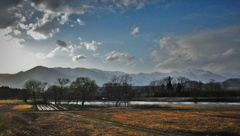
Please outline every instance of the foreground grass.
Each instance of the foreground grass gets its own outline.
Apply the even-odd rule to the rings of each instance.
[[[11,136],[27,135],[42,136],[74,136],[72,135],[81,136],[131,136],[147,136],[150,134],[143,133],[136,131],[127,130],[122,128],[109,125],[88,120],[81,118],[77,118],[68,116],[63,114],[53,113],[25,113],[13,112],[9,112],[5,114],[7,123],[5,124],[4,131],[2,131],[0,135]]]
[[[190,106],[160,107],[162,106],[151,108],[151,106],[143,107],[136,107],[142,110],[114,111],[104,111],[98,112],[91,111],[79,112],[78,114],[91,117],[110,121],[128,125],[160,131],[164,132],[180,134],[189,135],[224,135],[222,136],[228,135],[235,136],[240,135],[240,106],[227,106],[202,105],[198,106]]]

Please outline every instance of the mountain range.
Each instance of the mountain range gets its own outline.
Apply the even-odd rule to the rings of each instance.
[[[62,67],[51,68],[40,66],[38,66],[24,72],[20,72],[15,74],[0,74],[0,86],[8,86],[14,88],[22,88],[24,83],[28,80],[31,79],[35,79],[43,82],[47,82],[50,86],[56,84],[56,79],[59,78],[68,78],[72,81],[73,81],[78,77],[88,77],[96,81],[96,83],[100,86],[101,86],[105,83],[111,81],[111,78],[114,76],[126,75],[127,73],[122,72],[118,71],[105,71],[97,69],[77,68],[60,68]],[[164,78],[170,76],[174,78],[181,76],[188,78],[191,80],[206,82],[209,82],[211,78],[218,82],[222,82],[228,79],[233,78],[240,78],[240,74],[217,74],[209,71],[199,70],[189,70],[187,71],[177,72],[165,73],[157,72],[149,73],[127,74],[132,77],[132,81],[131,83],[135,86],[143,86],[148,85],[152,81],[159,80]]]

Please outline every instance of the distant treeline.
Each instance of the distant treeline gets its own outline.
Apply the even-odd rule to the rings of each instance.
[[[19,99],[20,98],[19,95],[21,93],[22,89],[15,88],[11,88],[7,86],[3,86],[1,87],[0,88],[0,99]]]
[[[192,81],[187,78],[183,77],[179,77],[174,79],[171,77],[167,77],[159,80],[153,81],[147,86],[133,86],[131,83],[132,78],[128,75],[124,75],[122,76],[114,76],[112,80],[100,87],[97,86],[95,81],[89,78],[85,77],[80,77],[71,83],[69,79],[61,78],[56,79],[56,85],[49,85],[46,83],[35,80],[29,80],[25,83],[23,88],[21,89],[12,88],[5,86],[0,87],[0,99],[21,99],[26,102],[29,99],[33,99],[36,104],[39,99],[42,102],[46,102],[50,100],[60,104],[62,100],[67,102],[74,101],[81,101],[83,106],[86,100],[93,100],[116,101],[116,107],[122,102],[129,102],[132,98],[153,97],[192,97],[196,102],[199,97],[206,97],[210,100],[222,100],[223,97],[235,97],[240,96],[240,88],[231,89],[227,83],[221,83],[211,80],[207,83],[204,83],[196,81]]]

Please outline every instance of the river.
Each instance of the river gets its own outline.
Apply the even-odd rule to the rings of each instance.
[[[172,102],[156,101],[129,101],[128,104],[131,105],[147,105],[162,104],[211,104],[226,105],[240,105],[240,102],[196,102],[198,103],[190,102]],[[107,102],[99,101],[95,101],[91,102],[85,102],[84,105],[114,105],[115,101],[105,101]],[[76,104],[76,102],[71,102],[68,104]],[[61,104],[67,104],[67,102],[61,102]],[[78,104],[81,104],[81,101],[79,101]],[[125,104],[123,101],[121,104]],[[54,102],[50,102],[53,104],[54,104]]]

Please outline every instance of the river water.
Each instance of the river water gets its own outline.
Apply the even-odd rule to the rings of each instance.
[[[190,102],[171,102],[155,101],[130,101],[126,104],[133,105],[147,105],[162,104],[210,104],[225,105],[240,105],[240,102],[196,102],[198,103]],[[105,101],[107,102],[99,101],[94,101],[92,102],[85,102],[84,105],[114,105],[115,103],[115,101]],[[68,104],[76,104],[76,102],[71,102]],[[67,102],[60,102],[63,104],[67,104]],[[81,101],[79,101],[78,104],[81,104]],[[121,104],[125,104],[123,101]],[[54,104],[54,102],[51,103]]]

